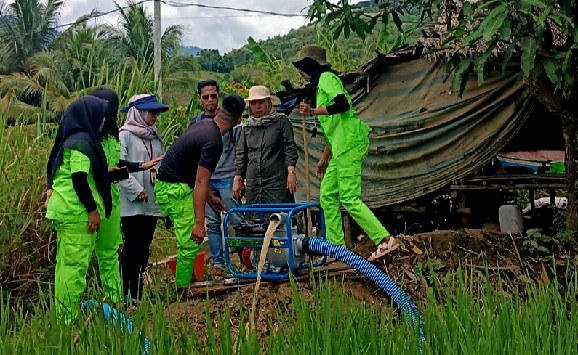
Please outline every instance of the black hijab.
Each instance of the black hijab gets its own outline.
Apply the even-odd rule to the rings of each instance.
[[[98,137],[98,130],[107,111],[108,105],[107,101],[91,96],[84,96],[72,103],[65,111],[60,123],[54,143],[49,158],[47,166],[47,178],[48,188],[52,187],[53,179],[56,172],[63,162],[63,154],[65,148],[76,150],[84,154],[90,159],[93,176],[96,184],[96,188],[104,200],[105,208],[105,216],[109,218],[112,208],[112,203],[110,183],[108,177],[108,170],[106,158]]]
[[[293,65],[299,70],[310,76],[310,82],[308,88],[308,93],[309,103],[312,108],[316,108],[316,94],[321,74],[328,71],[334,73],[336,72],[331,69],[330,65],[321,65],[316,61],[308,57],[306,57],[296,62],[293,62]]]
[[[105,121],[103,129],[101,133],[101,137],[111,136],[119,140],[119,129],[117,124],[117,120],[119,104],[119,99],[117,94],[113,90],[106,88],[98,88],[89,93],[89,95],[108,101],[108,107],[107,112],[105,116]]]

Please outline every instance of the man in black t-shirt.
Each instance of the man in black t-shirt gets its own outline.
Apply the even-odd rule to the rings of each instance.
[[[178,251],[176,275],[176,286],[188,285],[191,280],[194,260],[199,251],[206,234],[205,225],[205,202],[216,211],[224,211],[225,207],[219,199],[212,195],[209,183],[210,178],[220,158],[223,148],[221,137],[239,123],[246,104],[243,99],[236,95],[229,95],[223,99],[222,104],[213,120],[203,120],[186,130],[173,144],[167,152],[158,172],[155,188],[156,201],[159,205],[164,216],[169,216],[172,220],[177,242]]]

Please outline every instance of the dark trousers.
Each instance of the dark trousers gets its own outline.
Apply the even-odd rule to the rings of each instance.
[[[124,295],[136,299],[142,298],[143,280],[143,274],[147,266],[150,253],[150,247],[154,234],[158,217],[139,215],[121,218],[122,229],[124,244],[121,253],[121,269],[123,284]]]

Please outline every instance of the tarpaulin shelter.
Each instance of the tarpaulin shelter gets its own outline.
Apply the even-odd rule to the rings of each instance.
[[[360,118],[372,127],[370,151],[363,168],[363,190],[362,199],[372,208],[401,203],[424,195],[446,186],[453,180],[462,178],[479,170],[495,156],[523,126],[533,109],[534,103],[528,91],[524,87],[521,74],[515,70],[500,72],[486,79],[480,84],[474,79],[468,82],[461,98],[458,93],[450,93],[450,85],[444,63],[434,61],[403,53],[389,56],[379,55],[373,60],[360,68],[358,72],[341,75],[351,95]],[[309,170],[311,178],[311,200],[318,200],[320,182],[315,176],[315,168],[324,146],[324,139],[321,134],[312,139],[311,133],[314,128],[314,119],[307,116],[308,147],[310,159]],[[300,179],[304,182],[305,162],[303,155],[302,118],[295,109],[290,118],[294,126],[295,139],[301,151],[297,169]],[[305,189],[300,189],[295,197],[299,200],[306,200]]]

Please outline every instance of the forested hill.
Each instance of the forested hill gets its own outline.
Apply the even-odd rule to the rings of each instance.
[[[293,59],[301,47],[308,44],[317,44],[331,49],[343,52],[350,58],[357,58],[364,57],[367,52],[372,52],[379,47],[378,41],[372,40],[373,43],[365,43],[355,35],[350,38],[340,38],[334,41],[328,29],[322,30],[314,25],[307,25],[296,29],[294,29],[285,35],[279,35],[265,40],[257,41],[267,54],[272,55],[277,59],[282,60],[289,60]],[[235,66],[256,63],[248,44],[243,47],[233,50],[223,56]],[[361,1],[356,6],[368,9],[375,6],[373,1]]]

